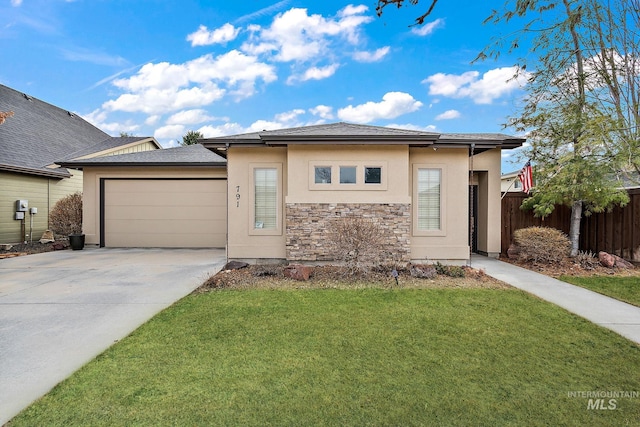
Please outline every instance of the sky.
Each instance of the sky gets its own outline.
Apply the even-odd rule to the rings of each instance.
[[[386,8],[381,18],[375,15],[376,0],[355,1],[265,0],[226,1],[182,0],[0,0],[0,83],[77,114],[111,135],[154,136],[163,147],[177,146],[189,129],[209,137],[340,121],[448,133],[517,133],[503,126],[509,116],[517,113],[527,79],[512,79],[517,56],[503,52],[498,60],[471,63],[480,51],[496,39],[515,31],[503,25],[482,25],[492,9],[501,9],[504,0],[465,2],[441,0],[422,26],[410,26],[431,2],[424,0],[416,6]],[[503,151],[502,173],[521,169],[513,150]]]

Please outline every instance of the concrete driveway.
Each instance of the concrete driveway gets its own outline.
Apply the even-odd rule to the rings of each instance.
[[[215,273],[225,264],[225,250],[195,249],[123,249],[87,248],[81,251],[60,251],[0,260],[0,425],[4,424],[31,403],[117,341],[123,338],[156,314],[197,288],[206,278]]]

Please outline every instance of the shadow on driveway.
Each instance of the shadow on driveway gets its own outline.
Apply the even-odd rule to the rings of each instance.
[[[59,251],[0,260],[0,425],[4,424],[26,407],[114,343],[125,337],[156,314],[196,289],[207,278],[221,269],[225,261],[224,249],[124,249],[88,248],[81,251]]]

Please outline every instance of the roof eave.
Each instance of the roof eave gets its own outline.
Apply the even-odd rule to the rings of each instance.
[[[72,176],[67,170],[63,169],[59,169],[45,170],[5,164],[0,164],[0,170],[24,174],[44,177],[61,178],[69,178]]]

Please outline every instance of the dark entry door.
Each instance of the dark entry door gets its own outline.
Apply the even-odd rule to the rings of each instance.
[[[478,185],[469,185],[469,225],[470,229],[469,236],[469,244],[473,253],[477,253],[477,240],[478,218]]]

